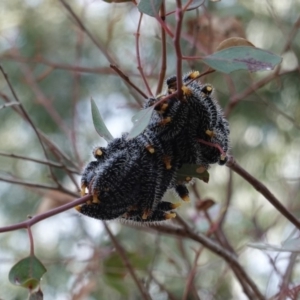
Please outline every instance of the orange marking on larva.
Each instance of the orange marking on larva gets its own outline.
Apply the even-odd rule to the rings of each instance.
[[[172,203],[171,207],[173,208],[171,209],[175,209],[181,206],[181,203],[179,202],[175,203]]]
[[[163,119],[160,123],[160,125],[165,125],[170,122],[171,122],[171,117],[167,117]]]
[[[82,197],[85,196],[86,192],[86,187],[88,187],[84,184],[82,184],[81,187],[80,193]]]
[[[194,79],[200,76],[200,72],[198,71],[194,71],[190,73],[189,76],[190,79]]]
[[[180,198],[185,202],[190,202],[190,199],[188,195],[185,195]]]
[[[206,130],[205,133],[211,138],[215,137],[215,132],[210,130]]]
[[[151,211],[152,210],[148,209],[146,210],[145,210],[142,216],[142,219],[145,220],[148,218],[151,213]]]
[[[95,151],[95,155],[100,156],[104,153],[100,150],[102,149],[97,148]]]
[[[186,86],[182,86],[182,88],[181,88],[183,92],[184,95],[187,96],[191,95],[192,94],[192,90],[188,87]]]
[[[163,103],[165,104],[162,104],[161,109],[161,111],[165,111],[168,107],[169,105],[167,103]]]
[[[168,169],[168,170],[172,168],[171,162],[171,158],[167,156],[164,156],[163,159],[163,161],[165,165],[166,169]]]
[[[78,205],[74,207],[79,213],[81,211],[81,207],[82,206]]]
[[[176,213],[172,212],[170,213],[166,213],[165,216],[166,221],[167,219],[171,219],[176,217]]]
[[[99,201],[97,194],[95,194],[94,193],[92,202],[98,204],[96,203],[100,203],[100,199]]]
[[[151,145],[147,145],[146,148],[149,153],[153,154],[155,151],[155,150]]]

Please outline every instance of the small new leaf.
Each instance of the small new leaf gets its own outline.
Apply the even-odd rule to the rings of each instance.
[[[153,17],[158,16],[159,10],[161,6],[162,2],[162,0],[141,0],[137,6],[140,12],[148,15]]]
[[[207,170],[202,170],[202,168],[197,165],[191,164],[183,164],[181,168],[179,169],[177,173],[176,178],[179,181],[186,181],[186,178],[190,177],[191,178],[197,178],[207,183],[209,182],[209,174]]]
[[[26,288],[32,290],[36,288],[39,284],[42,277],[47,270],[46,269],[42,263],[34,256],[30,256],[23,259],[17,263],[13,266],[9,273],[9,280],[12,284]]]
[[[282,61],[282,58],[279,56],[267,51],[249,46],[240,46],[238,47],[233,47],[224,49],[213,54],[205,57],[202,59],[204,63],[208,65],[212,68],[218,71],[228,74],[234,71],[243,69],[252,72],[267,70],[271,70]]]
[[[113,137],[107,128],[104,122],[96,105],[93,99],[91,99],[91,110],[93,122],[96,132],[108,142],[113,140]]]
[[[149,123],[154,109],[154,106],[151,106],[147,108],[142,110],[134,116],[133,115],[132,121],[134,124],[134,126],[129,133],[127,139],[131,139],[137,136],[145,130]]]

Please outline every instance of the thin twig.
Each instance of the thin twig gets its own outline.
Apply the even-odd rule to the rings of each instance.
[[[76,163],[66,154],[56,145],[42,132],[38,129],[36,128],[37,131],[40,137],[47,146],[52,153],[57,157],[59,156],[61,162],[62,159],[65,160],[76,169],[80,172],[80,169]],[[20,115],[21,118],[30,124],[30,123],[23,110],[20,109],[22,105],[21,104],[17,106],[12,106],[12,108],[16,113]],[[7,103],[11,102],[8,97],[4,94],[0,92],[0,94]]]
[[[161,66],[159,76],[159,78],[156,91],[156,95],[160,94],[162,91],[164,80],[166,72],[167,64],[167,57],[166,38],[166,33],[163,27],[161,25]],[[161,6],[160,13],[161,22],[165,23],[165,2],[163,1]]]
[[[114,236],[107,225],[106,222],[103,222],[103,223],[108,234],[121,258],[125,266],[128,270],[133,279],[137,286],[144,300],[147,300],[151,299],[150,295],[136,275],[132,265],[131,264],[129,260],[125,251],[121,245]]]
[[[100,41],[96,39],[83,23],[73,10],[70,5],[65,2],[65,0],[59,0],[62,4],[71,15],[83,32],[85,32],[92,41],[101,52],[106,58],[110,64],[111,65],[117,66],[118,65],[116,59],[115,59],[111,56],[107,50],[107,48]],[[131,90],[132,95],[139,104],[141,103],[137,94],[135,94],[136,88],[135,90]],[[133,87],[133,84],[128,81],[130,79],[126,80],[125,81],[125,85],[126,84],[128,88]],[[148,97],[146,96],[143,98],[147,99]],[[128,78],[127,74],[126,77]]]
[[[45,165],[49,165],[56,168],[66,168],[66,166],[60,163],[58,163],[51,161],[42,160],[28,157],[20,155],[11,154],[2,152],[0,152],[0,156],[8,157],[25,160],[27,161],[31,161],[37,163]],[[80,173],[79,170],[71,169],[68,168],[68,171],[72,173],[78,174]]]
[[[251,289],[255,297],[254,299],[264,300],[265,298],[261,293],[256,285],[241,266],[238,261],[235,255],[224,248],[203,234],[201,233],[197,233],[193,232],[191,228],[187,227],[182,228],[169,225],[159,225],[151,226],[147,227],[143,227],[143,230],[147,230],[148,228],[151,230],[158,231],[164,233],[191,239],[202,244],[202,245],[210,250],[217,255],[222,257],[231,267],[234,266],[233,271],[238,277],[243,279]],[[140,227],[135,227],[138,229]]]
[[[288,265],[283,276],[282,281],[280,287],[281,291],[279,293],[278,300],[285,300],[287,295],[286,291],[287,292],[289,288],[289,284],[291,280],[292,276],[292,273],[295,266],[297,257],[298,257],[299,253],[291,253],[290,256]]]
[[[175,34],[173,40],[175,50],[176,54],[176,69],[177,83],[177,87],[178,99],[181,100],[183,96],[182,85],[182,58],[181,47],[180,43],[182,26],[183,17],[183,13],[181,4],[181,0],[176,0],[176,13],[175,11],[176,25]]]
[[[78,122],[77,105],[79,101],[80,87],[81,74],[78,72],[74,71],[73,74],[74,86],[73,90],[72,105],[72,125],[70,131],[70,138],[72,142],[74,153],[77,161],[79,165],[83,164],[78,150],[76,130]],[[81,31],[77,30],[76,51],[76,65],[79,65],[80,63],[83,50],[84,37],[84,33]],[[84,9],[83,7],[83,12],[81,13],[84,13]]]
[[[54,190],[58,190],[63,192],[72,196],[77,196],[77,193],[67,190],[61,186],[55,186],[43,184],[35,183],[17,179],[2,177],[0,177],[0,181],[16,184],[24,186],[42,189]]]
[[[276,197],[271,193],[269,189],[245,170],[236,162],[232,156],[228,159],[226,166],[228,167],[245,179],[248,182],[259,192],[285,217],[300,230],[300,221],[286,209]]]
[[[186,281],[186,284],[182,298],[182,300],[187,300],[189,296],[189,292],[191,288],[194,284],[194,279],[197,272],[197,265],[199,257],[203,250],[204,249],[203,246],[200,246],[195,256],[193,265],[189,273],[189,275]]]
[[[37,223],[45,219],[47,219],[53,216],[70,209],[76,207],[76,206],[84,203],[89,200],[91,200],[92,196],[90,195],[86,195],[73,201],[63,205],[55,208],[44,213],[34,216],[27,220],[13,225],[1,227],[0,229],[0,233],[12,231],[20,229],[25,229],[32,226]]]
[[[223,206],[221,214],[219,218],[218,223],[219,227],[222,228],[224,222],[227,214],[229,210],[229,208],[228,210],[230,204],[233,190],[232,191],[233,185],[233,178],[232,173],[233,173],[231,169],[229,169],[229,176],[228,180],[226,198],[225,205]]]
[[[12,94],[15,100],[20,104],[18,107],[22,113],[24,117],[28,122],[29,123],[36,134],[37,137],[44,152],[44,154],[48,161],[48,155],[45,147],[42,141],[42,139],[37,128],[36,127],[28,114],[24,108],[15,91],[7,75],[1,65],[0,66],[0,70],[4,77],[6,82],[7,83]],[[48,165],[50,173],[52,178],[56,183],[60,188],[61,186],[53,171],[51,166]]]
[[[53,62],[41,57],[35,58],[27,58],[20,56],[19,56],[12,54],[6,54],[2,56],[1,55],[1,60],[10,60],[22,62],[27,63],[32,63],[45,65],[50,67],[54,69],[58,69],[75,72],[86,73],[97,74],[114,75],[114,74],[109,67],[97,67],[93,68],[74,65],[70,65],[61,63],[57,63]]]
[[[8,107],[16,105],[20,105],[20,103],[16,102],[9,102],[11,103],[7,103],[5,104],[0,106],[0,110]]]
[[[121,78],[133,88],[141,95],[146,99],[149,97],[144,93],[144,92],[131,82],[131,81],[128,76],[123,73],[116,65],[112,64],[110,66]]]
[[[32,233],[31,228],[30,226],[27,226],[27,230],[30,242],[30,255],[33,256],[34,256],[34,241]]]
[[[167,300],[177,300],[176,296],[172,294],[169,290],[165,289],[167,288],[157,280],[152,273],[149,273],[149,274],[151,278],[159,287],[161,291],[165,292],[168,296]]]
[[[106,48],[100,41],[95,38],[76,14],[68,3],[65,2],[65,0],[60,0],[60,1],[76,22],[83,32],[85,32],[92,41],[96,46],[99,49],[109,62],[111,64],[116,64],[116,62],[114,58],[109,54]]]
[[[181,236],[185,238],[190,238],[196,241],[201,243],[205,247],[206,247],[216,254],[224,258],[230,266],[232,270],[241,284],[244,290],[245,294],[249,296],[249,299],[264,299],[264,298],[250,277],[246,273],[242,267],[238,263],[235,253],[230,252],[222,245],[217,244],[206,236],[201,233],[194,233],[193,231],[185,221],[177,215],[176,219],[180,225],[181,224],[182,228],[171,226],[158,225],[146,227],[135,227],[137,230],[142,228],[146,230],[150,228],[159,232],[171,234],[177,236]]]
[[[141,61],[140,50],[140,46],[139,42],[140,38],[140,32],[143,15],[141,12],[139,20],[136,35],[135,33],[136,39],[136,54],[137,62],[138,66],[137,67],[146,87],[148,94],[153,97],[153,94],[146,78],[144,73]]]
[[[239,102],[247,97],[276,78],[280,76],[281,78],[284,74],[285,75],[296,71],[294,70],[290,71],[284,71],[279,74],[276,71],[269,75],[255,82],[245,89],[245,90],[238,94],[236,94],[230,98],[230,102],[228,104],[224,113],[224,114],[227,118],[232,111],[239,103]]]

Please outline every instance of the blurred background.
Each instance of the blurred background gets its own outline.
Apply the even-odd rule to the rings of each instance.
[[[127,85],[109,66],[109,60],[115,64],[148,96],[147,90],[137,68],[136,36],[140,14],[133,2],[109,4],[100,0],[67,1],[70,6],[98,43],[98,47],[76,23],[68,10],[57,0],[6,0],[0,2],[0,62],[21,102],[36,129],[43,133],[43,143],[52,168],[44,163],[47,159],[36,133],[16,103],[4,77],[0,76],[0,227],[24,221],[28,216],[43,212],[79,197],[80,174],[86,163],[92,160],[92,147],[106,145],[105,140],[99,137],[93,126],[90,108],[90,98],[94,99],[108,128],[115,138],[132,128],[131,117],[139,111],[145,99]],[[226,0],[218,2],[206,1],[196,10],[186,12],[183,22],[181,45],[183,54],[187,56],[210,54],[223,39],[236,36],[244,37],[256,46],[283,56],[283,62],[276,71],[253,73],[240,71],[227,75],[216,72],[204,77],[202,81],[209,82],[215,87],[215,95],[227,115],[230,125],[231,153],[242,167],[267,186],[296,217],[300,215],[299,185],[300,181],[300,114],[299,97],[300,93],[299,66],[300,49],[299,20],[300,2],[296,0],[281,1],[275,0],[252,1],[242,0]],[[300,270],[297,257],[288,252],[279,252],[249,247],[249,243],[263,243],[281,245],[285,240],[299,237],[293,226],[255,189],[225,166],[214,165],[210,169],[210,183],[196,180],[190,203],[184,203],[177,212],[194,230],[205,233],[210,229],[209,218],[215,222],[225,213],[222,229],[228,241],[239,255],[239,261],[266,297],[270,298],[278,293],[287,278],[289,289],[300,284]],[[141,299],[135,284],[115,249],[101,222],[80,215],[74,209],[40,222],[32,228],[35,242],[36,255],[48,269],[41,283],[45,299],[67,300],[72,299]],[[247,299],[229,266],[220,258],[193,241],[111,221],[109,227],[126,251],[135,270],[148,289],[153,299],[225,299]],[[7,274],[14,263],[29,254],[29,240],[25,229],[0,234],[0,300],[26,299],[28,292],[9,283]],[[140,49],[142,66],[151,90],[155,94],[161,66],[161,27],[155,19],[144,14],[140,31]],[[172,40],[167,37],[167,77],[176,73],[176,57]],[[198,60],[183,60],[183,72],[193,69],[203,71],[208,68]],[[193,266],[196,266],[195,279],[187,292],[187,279]],[[205,212],[198,207],[206,199],[214,200],[214,205]],[[173,13],[165,19],[173,32],[176,21]],[[166,1],[166,11],[175,10],[174,1]],[[176,197],[171,192],[166,196],[172,200]],[[287,274],[288,266],[292,271]]]

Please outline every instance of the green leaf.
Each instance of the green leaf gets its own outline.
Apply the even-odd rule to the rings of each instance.
[[[145,270],[146,272],[149,265],[152,260],[153,259],[149,256],[144,254],[142,256],[140,253],[136,253],[132,252],[127,254],[133,267],[136,269],[141,270]]]
[[[111,278],[113,277],[113,278],[122,280],[128,272],[128,271],[125,267],[121,258],[118,254],[119,253],[113,253],[107,257],[103,262],[103,270],[105,275]]]
[[[158,15],[160,7],[161,7],[162,1],[163,0],[141,0],[137,6],[140,12],[148,15],[154,17]]]
[[[121,295],[127,299],[129,293],[127,285],[124,283],[124,279],[117,279],[113,276],[109,275],[104,275],[104,277],[103,278],[106,284],[120,293],[120,295]]]
[[[233,47],[224,49],[213,54],[205,57],[201,60],[212,68],[221,72],[228,74],[234,71],[243,69],[252,72],[260,71],[265,70],[271,70],[282,61],[281,57],[270,52],[254,47],[243,46],[241,47]]]
[[[149,123],[154,109],[154,105],[142,110],[134,116],[133,115],[132,121],[134,124],[134,126],[129,133],[127,139],[131,139],[137,136],[145,130]]]
[[[108,142],[113,140],[113,136],[111,134],[108,130],[105,124],[95,103],[93,99],[91,99],[91,109],[93,122],[96,132]]]
[[[45,272],[47,271],[43,264],[34,256],[30,256],[23,259],[17,263],[13,266],[9,273],[9,280],[12,284],[30,289],[30,290],[34,289],[38,286],[41,279]]]
[[[179,181],[187,181],[187,179],[188,177],[193,178],[197,178],[207,183],[208,183],[209,179],[209,174],[207,170],[203,170],[203,167],[193,164],[183,164],[181,168],[177,171],[176,179]]]

